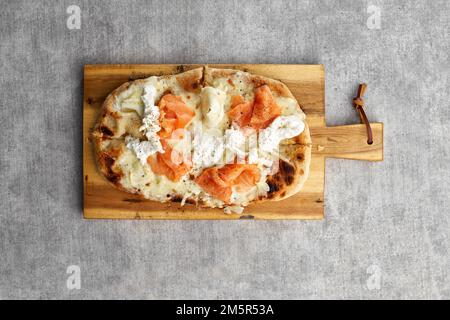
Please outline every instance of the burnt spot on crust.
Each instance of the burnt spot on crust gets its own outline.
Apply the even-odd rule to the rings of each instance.
[[[294,180],[293,176],[286,176],[285,179],[286,185],[288,185],[288,186],[292,184]]]
[[[106,152],[105,153],[111,158],[116,159],[114,158],[119,158],[122,153],[122,149],[120,148],[112,148]]]
[[[118,112],[110,112],[109,115],[116,120],[118,120],[122,118],[121,114]]]
[[[177,65],[176,68],[176,72],[179,73],[183,73],[185,70],[186,69],[184,65]]]
[[[275,175],[268,177],[267,183],[269,187],[269,190],[267,194],[267,198],[271,199],[275,197],[279,191],[283,189],[283,186],[288,186],[294,183],[295,177],[295,167],[287,162],[280,159],[279,166],[279,171]],[[282,191],[280,195],[282,197],[286,196],[286,191]]]
[[[178,202],[178,203],[182,201],[182,197],[178,195],[176,195],[172,197],[171,200],[173,202]]]
[[[252,215],[243,215],[238,219],[254,219],[254,216]]]
[[[282,176],[287,185],[291,185],[294,181],[295,167],[283,160],[280,160],[280,173]]]
[[[121,177],[120,174],[116,173],[112,172],[114,173],[108,173],[106,176],[106,178],[110,181],[115,184],[118,184],[120,180]]]
[[[87,99],[87,103],[90,105],[92,105],[94,101],[93,98],[89,97]]]
[[[200,85],[202,86],[206,86],[205,73],[206,68],[204,65],[202,68],[202,72],[201,79],[198,81],[200,81]]]
[[[280,190],[280,188],[279,184],[276,180],[276,179],[269,178],[267,182],[268,186],[269,186],[269,190],[267,194],[267,198],[271,199],[272,198],[276,195],[274,194]]]
[[[114,164],[115,163],[115,159],[114,159],[107,154],[108,153],[102,153],[105,166],[106,167],[108,171],[112,171],[112,167]]]
[[[121,178],[121,173],[116,172],[112,169],[115,163],[115,159],[113,158],[108,154],[104,152],[100,154],[99,159],[100,163],[103,164],[103,170],[106,178],[111,182],[115,184],[118,184]]]
[[[278,183],[277,183],[274,181],[270,181],[268,182],[269,188],[269,193],[273,193],[279,191],[279,187]]]
[[[302,154],[297,154],[296,159],[299,161],[303,161],[304,159],[304,155]]]
[[[109,137],[114,135],[113,134],[113,133],[111,129],[106,126],[102,125],[99,129],[102,133],[104,135]]]
[[[128,81],[132,81],[145,78],[149,76],[148,75],[144,73],[140,72],[132,72],[131,76],[128,77]]]
[[[183,201],[183,197],[180,195],[175,195],[170,198],[170,199],[172,202],[181,203]],[[195,200],[191,198],[186,198],[184,202],[188,204],[196,205],[196,201]]]

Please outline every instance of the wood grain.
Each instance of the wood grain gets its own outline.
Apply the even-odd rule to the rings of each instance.
[[[325,158],[331,157],[375,161],[380,161],[383,157],[383,127],[381,123],[373,124],[374,144],[367,145],[364,125],[356,125],[336,127],[326,127],[324,101],[324,69],[322,65],[209,65],[213,67],[238,69],[280,80],[286,84],[299,102],[307,116],[307,121],[311,129],[313,147],[310,175],[301,192],[294,196],[279,202],[263,202],[247,206],[243,215],[232,214],[227,216],[221,209],[202,209],[188,204],[182,207],[176,203],[165,204],[157,202],[144,200],[136,196],[115,189],[101,176],[96,167],[92,145],[89,139],[89,134],[97,119],[103,101],[111,91],[126,81],[157,75],[179,73],[201,65],[86,65],[84,71],[83,130],[84,211],[84,218],[117,219],[322,219],[324,212],[324,192]]]
[[[330,127],[315,127],[311,133],[313,144],[313,152],[322,155],[326,157],[358,160],[379,161],[383,160],[383,123],[371,123],[373,138],[372,146],[367,144],[367,135],[365,125],[361,124]]]

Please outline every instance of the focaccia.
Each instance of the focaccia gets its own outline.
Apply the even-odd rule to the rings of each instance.
[[[298,103],[285,84],[279,81],[237,70],[204,67],[173,75],[146,78],[125,83],[110,94],[104,102],[100,116],[92,134],[99,169],[108,181],[121,190],[139,195],[146,199],[164,202],[171,201],[194,204],[198,206],[226,208],[226,212],[242,212],[243,207],[253,202],[269,200],[282,200],[300,191],[308,176],[311,154],[311,139],[305,116]]]

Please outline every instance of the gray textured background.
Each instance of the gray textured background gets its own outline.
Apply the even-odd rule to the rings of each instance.
[[[98,1],[94,3],[75,0],[58,2],[26,1],[0,1],[0,114],[1,118],[0,163],[1,188],[0,225],[0,298],[352,298],[450,298],[449,210],[450,206],[449,89],[450,1],[223,1],[215,3],[207,1]],[[385,122],[385,160],[381,164],[341,160],[328,160],[326,170],[326,218],[322,221],[88,221],[82,220],[82,158],[81,153],[82,67],[88,63],[323,63],[326,69],[326,104],[328,125],[356,123],[358,118],[350,103],[359,81],[368,82],[367,113],[371,120]],[[82,289],[69,291],[66,287],[66,267],[72,264],[81,266]],[[67,6],[78,4],[82,11],[82,30],[66,29]],[[368,4],[375,4],[381,8],[381,30],[369,30],[366,25]],[[373,265],[381,270],[380,290],[369,290],[367,268]]]

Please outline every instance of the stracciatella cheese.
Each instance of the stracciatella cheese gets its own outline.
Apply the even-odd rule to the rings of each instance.
[[[279,145],[282,140],[292,138],[302,133],[305,127],[305,125],[302,118],[297,115],[292,115],[288,116],[280,116],[275,119],[266,129],[260,130],[258,139],[259,145],[259,149],[264,152],[274,152]]]
[[[224,146],[223,137],[220,130],[211,129],[209,130],[202,130],[200,126],[195,130],[193,142],[193,153],[192,160],[194,167],[194,173],[196,174],[201,172],[203,168],[211,167],[222,162],[223,160]]]
[[[126,136],[125,141],[126,147],[134,152],[136,156],[140,161],[142,165],[147,165],[147,158],[152,155],[158,152],[164,152],[158,139],[156,144],[155,141],[149,140],[140,141],[139,139],[131,136]]]
[[[152,85],[148,85],[144,87],[144,93],[142,96],[142,100],[145,106],[144,113],[142,120],[142,125],[140,129],[145,135],[148,141],[152,146],[154,150],[154,153],[159,152],[163,153],[164,151],[162,147],[158,133],[161,129],[159,122],[160,113],[159,109],[155,104],[157,93],[156,88]]]
[[[125,137],[125,142],[128,149],[132,150],[140,161],[142,165],[146,165],[147,159],[150,156],[158,152],[164,153],[158,133],[161,129],[159,125],[159,114],[160,116],[159,108],[155,104],[156,97],[157,93],[156,88],[152,85],[146,85],[143,89],[143,94],[141,97],[145,107],[143,114],[138,107],[140,105],[135,98],[135,94],[132,94],[134,103],[132,105],[129,98],[122,103],[122,109],[126,108],[127,112],[133,110],[139,114],[143,115],[142,122],[142,125],[139,130],[143,132],[147,139],[142,141],[129,135]],[[125,107],[123,105],[126,101],[127,103]],[[138,94],[141,91],[137,90]]]
[[[237,128],[232,127],[229,129],[225,130],[225,147],[227,152],[226,159],[227,162],[231,161],[236,155],[239,159],[244,159],[246,153],[245,150],[245,145],[246,139],[242,131]]]

